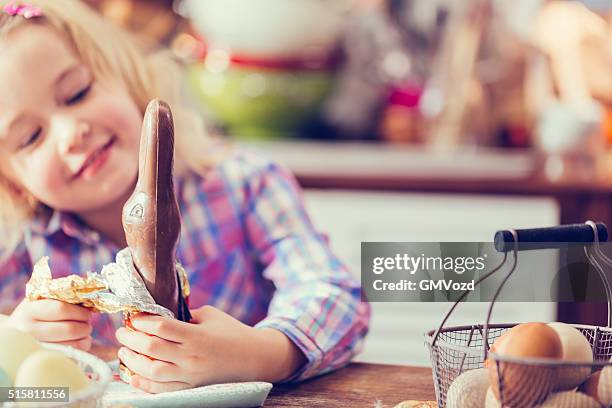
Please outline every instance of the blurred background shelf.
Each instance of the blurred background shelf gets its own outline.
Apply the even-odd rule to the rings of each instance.
[[[532,150],[511,151],[491,148],[463,148],[451,151],[439,151],[412,146],[357,142],[340,142],[286,141],[260,141],[240,142],[241,145],[258,150],[285,163],[300,177],[311,179],[319,178],[401,180],[450,180],[478,181],[491,180],[497,182],[505,180],[525,180],[536,171],[536,156]]]
[[[612,198],[612,177],[595,177],[587,179],[570,176],[553,181],[546,177],[542,168],[543,158],[531,150],[513,151],[492,148],[466,149],[448,152],[420,148],[372,143],[295,141],[240,141],[239,146],[255,150],[285,165],[292,170],[304,188],[354,189],[509,195],[552,196],[562,201],[561,222],[580,222],[582,216],[590,214],[606,220],[612,220],[604,208],[584,208],[598,203],[607,205],[607,200]],[[572,199],[582,210],[574,207],[567,199]]]

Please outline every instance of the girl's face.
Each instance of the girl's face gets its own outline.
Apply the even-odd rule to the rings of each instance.
[[[142,114],[129,94],[117,84],[103,83],[94,77],[92,71],[81,62],[66,41],[52,29],[41,25],[30,24],[16,29],[4,40],[0,42],[0,169],[13,183],[27,191],[40,201],[55,209],[83,213],[100,210],[126,196],[134,186],[138,169],[139,136],[142,118]]]

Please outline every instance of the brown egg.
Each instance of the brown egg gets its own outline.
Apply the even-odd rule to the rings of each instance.
[[[585,394],[590,396],[598,401],[606,407],[612,404],[612,366],[606,366],[600,371],[594,372],[587,380],[587,381],[580,386],[579,390]]]
[[[511,330],[506,330],[501,336],[497,338],[493,344],[490,349],[490,353],[491,352],[499,354],[503,354],[507,343],[508,335],[510,331]],[[488,367],[490,363],[490,359],[487,359],[484,363],[484,367]]]
[[[544,400],[553,390],[557,383],[557,369],[545,365],[517,363],[491,360],[488,365],[489,375],[493,393],[498,401],[503,401],[503,406],[514,407],[533,406]],[[562,345],[559,337],[555,331],[544,323],[526,323],[515,326],[499,339],[500,343],[495,345],[495,349],[498,355],[519,358],[560,359],[562,355]]]

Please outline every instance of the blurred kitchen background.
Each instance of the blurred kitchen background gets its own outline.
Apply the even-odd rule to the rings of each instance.
[[[332,245],[359,278],[361,241],[490,241],[497,229],[539,227],[596,220],[612,225],[612,0],[173,0],[92,0],[87,1],[110,19],[132,31],[149,50],[167,46],[185,66],[185,95],[200,109],[210,132],[259,151],[291,167],[305,190],[305,200],[315,223],[330,235]],[[392,363],[429,364],[422,334],[438,325],[450,304],[374,303],[371,332],[360,360]],[[605,307],[600,304],[532,304],[510,303],[495,305],[494,322],[546,320],[605,324]],[[451,323],[483,323],[486,304],[465,304]]]

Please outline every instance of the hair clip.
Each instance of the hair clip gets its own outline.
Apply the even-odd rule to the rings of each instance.
[[[42,9],[39,7],[25,3],[21,3],[17,4],[15,1],[11,1],[2,9],[5,13],[11,16],[21,16],[27,19],[38,17],[42,16]]]

